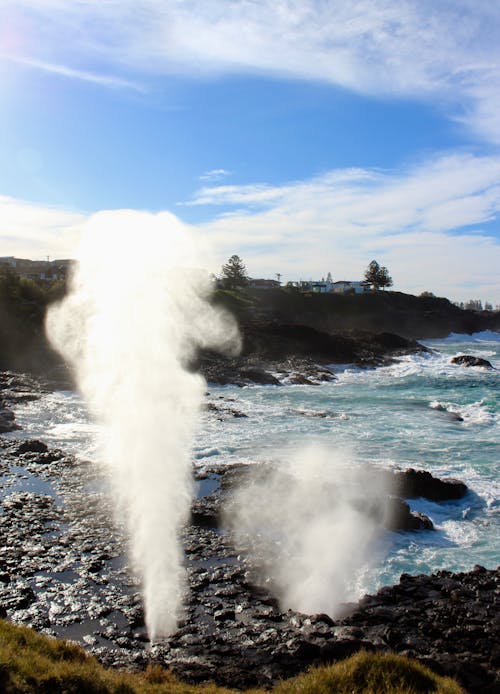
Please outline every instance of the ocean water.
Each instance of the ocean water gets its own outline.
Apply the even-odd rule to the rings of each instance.
[[[433,520],[436,530],[407,533],[387,532],[377,540],[370,559],[351,578],[350,595],[352,599],[398,581],[401,573],[429,573],[440,569],[469,570],[477,563],[493,569],[500,561],[500,333],[482,333],[471,336],[453,335],[446,339],[425,342],[432,352],[404,357],[398,364],[371,370],[335,366],[336,381],[315,386],[207,386],[207,400],[215,404],[220,412],[203,412],[193,450],[193,463],[200,469],[266,461],[286,465],[288,459],[304,446],[318,444],[332,452],[331,465],[366,466],[425,469],[442,478],[455,477],[465,482],[471,492],[462,500],[437,504],[422,499],[410,500],[411,509],[423,512]],[[9,435],[22,438],[36,437],[85,458],[98,459],[98,427],[92,423],[77,393],[61,391],[44,395],[41,400],[18,405],[16,416],[24,430]],[[450,364],[452,356],[466,353],[487,358],[496,369],[466,368]],[[235,409],[247,417],[233,417]]]

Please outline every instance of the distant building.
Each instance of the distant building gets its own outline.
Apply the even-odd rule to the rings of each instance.
[[[331,283],[327,281],[323,280],[311,280],[305,281],[302,280],[298,281],[291,281],[287,282],[286,286],[291,287],[297,289],[302,292],[327,293],[331,291]]]
[[[0,265],[6,265],[10,267],[15,268],[16,266],[16,258],[11,256],[6,256],[8,257],[0,257]]]
[[[370,284],[364,281],[339,281],[333,282],[330,277],[325,280],[294,281],[288,282],[286,286],[295,288],[302,292],[310,292],[323,294],[330,293],[353,293],[360,294],[370,291]]]
[[[330,293],[332,290],[332,286],[333,286],[331,282],[326,280],[319,281],[314,281],[309,283],[311,288],[308,290],[314,293]]]
[[[9,256],[7,257],[0,257],[0,265],[6,265],[14,270],[17,275],[22,278],[38,282],[50,282],[66,278],[71,268],[75,261],[70,259],[38,261],[17,258]]]
[[[248,286],[252,288],[259,289],[275,289],[280,287],[281,285],[278,280],[266,279],[254,279],[250,278],[249,281]]]
[[[310,281],[305,281],[299,280],[301,281],[288,281],[286,285],[288,287],[300,290],[305,292],[307,291],[311,291],[311,286],[312,282]]]
[[[332,291],[335,293],[354,293],[359,294],[364,293],[370,291],[371,287],[370,283],[363,281],[335,281],[332,286]]]

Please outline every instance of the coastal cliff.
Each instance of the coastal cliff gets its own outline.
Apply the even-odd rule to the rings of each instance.
[[[429,339],[446,337],[451,333],[470,334],[487,330],[500,331],[500,311],[477,311],[461,309],[445,298],[430,296],[418,296],[392,291],[377,291],[360,294],[325,294],[303,293],[285,288],[260,290],[246,288],[235,292],[217,291],[213,299],[239,317],[242,326],[255,319],[286,324],[303,325],[331,334],[359,331],[375,333],[388,332],[410,339]]]
[[[445,337],[451,333],[472,333],[487,330],[500,331],[500,312],[463,310],[451,303],[448,299],[429,296],[418,297],[398,292],[378,291],[361,294],[323,294],[303,293],[285,288],[261,290],[246,288],[235,291],[219,290],[213,293],[212,302],[233,314],[237,319],[243,339],[242,362],[237,364],[222,360],[226,367],[252,367],[260,360],[277,364],[287,359],[305,359],[329,363],[353,363],[363,366],[378,366],[399,355],[421,350],[414,340]],[[45,312],[50,303],[63,297],[66,288],[62,285],[44,288],[4,273],[0,278],[0,368],[26,371],[45,376],[62,366],[61,359],[50,346],[44,332]],[[201,370],[211,376],[214,355],[204,354],[201,359]]]

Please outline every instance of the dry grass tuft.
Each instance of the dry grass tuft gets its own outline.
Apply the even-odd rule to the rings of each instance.
[[[230,694],[231,690],[211,685],[191,685],[178,681],[171,672],[156,664],[150,664],[144,673],[133,673],[105,668],[78,646],[41,635],[30,629],[16,626],[0,619],[0,692],[7,694]],[[426,668],[406,658],[394,655],[376,655],[360,652],[347,660],[328,666],[316,668],[293,679],[282,682],[273,689],[274,694],[400,694],[464,694],[463,690],[451,679],[439,677]],[[253,694],[265,694],[263,690],[252,690]]]

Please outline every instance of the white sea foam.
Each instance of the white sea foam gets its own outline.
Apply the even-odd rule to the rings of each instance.
[[[424,340],[425,344],[442,343],[465,343],[488,342],[493,342],[497,343],[500,342],[500,332],[488,331],[483,331],[471,334],[463,334],[451,333],[448,337],[432,340]]]
[[[97,460],[98,456],[96,440],[99,433],[99,427],[97,423],[91,421],[85,403],[77,393],[70,391],[56,391],[41,395],[40,399],[20,404],[16,409],[16,422],[21,426],[21,430],[6,434],[12,438],[42,438],[48,443],[61,448],[65,451],[81,459],[90,460]]]
[[[464,424],[492,424],[500,421],[498,413],[492,412],[483,399],[479,401],[466,404],[461,404],[454,402],[450,402],[434,400],[429,403],[430,408],[457,415],[463,419]]]

